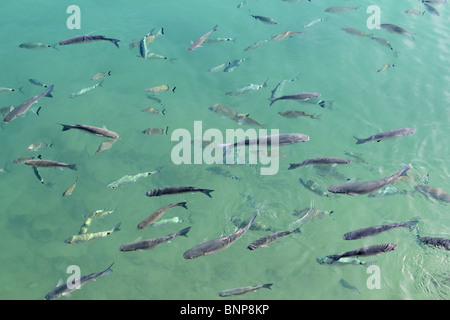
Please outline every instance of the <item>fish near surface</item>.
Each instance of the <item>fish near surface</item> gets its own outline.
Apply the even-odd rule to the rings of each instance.
[[[32,159],[24,161],[23,162],[24,164],[29,165],[35,167],[66,167],[73,170],[77,170],[76,165],[77,164],[69,164],[61,162],[51,160],[39,159]]]
[[[259,90],[267,86],[267,84],[268,78],[267,80],[260,84],[253,84],[253,83],[245,85],[232,91],[225,93],[225,95],[234,96],[241,96],[245,94]]]
[[[103,81],[103,79],[101,82],[97,83],[94,85],[90,87],[84,88],[69,95],[69,98],[73,98],[84,95],[91,91],[100,86],[101,88]]]
[[[407,135],[414,134],[416,131],[416,129],[410,128],[399,128],[401,129],[397,129],[391,130],[373,135],[367,138],[361,139],[354,136],[354,137],[357,141],[356,144],[360,144],[372,141],[376,141],[379,142],[383,140],[386,140],[401,137]]]
[[[186,205],[187,202],[180,202],[178,203],[173,203],[165,206],[157,210],[150,215],[139,223],[137,227],[138,230],[140,230],[151,224],[161,217],[165,212],[171,208],[178,206],[188,209]]]
[[[151,249],[156,247],[163,243],[167,242],[174,238],[179,236],[183,236],[187,237],[187,234],[191,228],[190,226],[183,229],[178,232],[174,233],[164,236],[156,238],[138,241],[133,242],[125,244],[120,246],[119,251],[125,252],[130,251],[139,251]]]
[[[211,194],[209,194],[215,190],[198,188],[191,186],[168,186],[166,187],[158,188],[150,190],[146,192],[146,196],[150,197],[166,195],[174,194],[187,193],[195,192],[199,192],[203,193],[209,197],[212,198]]]
[[[432,246],[445,249],[450,251],[450,239],[448,239],[440,237],[419,237],[419,240],[423,243]]]
[[[293,233],[300,233],[300,228],[295,228],[297,229],[293,230],[279,232],[264,236],[256,240],[249,245],[248,245],[247,249],[252,250],[254,250],[262,246],[266,246],[270,243],[280,238],[281,237],[286,236]]]
[[[60,124],[63,128],[62,127],[62,131],[66,131],[72,129],[76,129],[87,132],[89,133],[97,136],[110,138],[117,139],[119,138],[119,135],[115,132],[112,131],[105,128],[101,128],[93,126],[76,124],[74,125]]]
[[[258,289],[263,288],[271,289],[272,283],[267,283],[269,284],[266,284],[251,286],[230,289],[221,291],[219,294],[219,296],[223,297],[239,295],[254,291]]]
[[[270,98],[268,99],[271,101],[270,106],[275,102],[279,100],[308,100],[314,98],[319,97],[322,95],[319,93],[300,93],[298,94],[286,95],[278,97]]]
[[[415,34],[411,33],[400,27],[393,24],[380,24],[380,27],[390,32],[400,34],[405,34],[410,36],[414,38],[415,36]]]
[[[119,47],[118,43],[120,40],[107,37],[100,35],[83,35],[81,36],[77,36],[63,40],[62,40],[57,44],[62,45],[76,44],[97,41],[102,41],[100,40],[108,41],[112,42],[118,49]]]
[[[188,51],[192,51],[201,46],[208,36],[213,32],[217,30],[217,26],[219,25],[215,25],[214,28],[202,36],[197,40],[193,43],[191,45],[188,49]]]
[[[328,191],[334,193],[353,195],[359,195],[369,193],[379,189],[391,183],[397,179],[402,175],[405,175],[407,171],[413,166],[410,163],[406,165],[399,171],[390,176],[383,179],[373,181],[363,182],[351,182],[344,184],[340,184],[332,185],[328,187]]]
[[[117,180],[116,180],[112,182],[107,185],[107,188],[114,189],[126,186],[148,176],[156,174],[160,171],[162,167],[160,167],[155,170],[150,172],[144,172],[132,175],[126,175]]]
[[[345,252],[341,254],[328,255],[327,257],[332,260],[336,261],[342,258],[354,257],[359,256],[366,256],[377,255],[383,253],[389,252],[394,250],[398,247],[397,244],[391,243],[386,243],[384,244],[376,244]]]
[[[359,7],[347,7],[337,6],[333,6],[325,9],[325,12],[332,13],[338,13],[347,12],[355,10],[359,10]]]
[[[417,219],[416,221],[412,221],[404,222],[373,226],[364,228],[361,228],[344,234],[343,237],[344,240],[352,240],[365,238],[370,237],[389,230],[400,227],[408,228],[410,229],[418,223]]]
[[[445,202],[450,202],[450,194],[446,193],[442,188],[433,187],[422,185],[416,185],[415,188],[417,190],[423,194],[437,200]]]

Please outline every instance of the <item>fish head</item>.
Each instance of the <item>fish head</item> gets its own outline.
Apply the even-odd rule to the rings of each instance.
[[[114,183],[111,183],[107,185],[107,188],[114,189],[118,186]]]

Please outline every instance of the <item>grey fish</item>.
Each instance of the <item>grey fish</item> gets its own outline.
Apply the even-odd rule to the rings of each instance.
[[[365,33],[356,29],[352,28],[342,28],[340,29],[352,35],[354,35],[366,37],[370,37],[370,35],[368,35]]]
[[[416,130],[412,128],[399,128],[401,129],[397,129],[391,130],[373,135],[367,138],[361,139],[354,136],[354,137],[357,141],[356,144],[360,144],[371,141],[375,141],[379,142],[383,140],[387,140],[389,139],[401,137],[406,135],[413,134],[417,131]]]
[[[250,16],[251,16],[257,20],[261,21],[267,24],[279,24],[278,22],[271,18],[263,16],[255,15],[250,14]]]
[[[112,272],[111,268],[114,263],[112,263],[107,269],[101,272],[89,274],[90,275],[82,276],[81,278],[77,279],[79,281],[79,285],[78,287],[73,284],[72,283],[73,287],[69,288],[67,282],[64,283],[58,286],[53,290],[50,292],[45,296],[45,300],[51,300],[56,299],[73,291],[80,288],[83,285],[87,282],[91,280],[95,280],[97,278],[102,276],[111,274]]]
[[[310,180],[305,181],[301,178],[299,178],[299,182],[306,188],[311,191],[321,196],[324,196],[329,197],[329,195],[325,192],[319,188],[318,184],[312,180],[308,179]]]
[[[201,46],[208,36],[213,32],[217,30],[218,25],[215,25],[212,30],[211,30],[202,36],[197,40],[189,46],[188,51],[192,51]]]
[[[365,256],[376,255],[387,252],[395,250],[398,247],[397,244],[391,243],[386,243],[384,244],[376,244],[345,252],[341,254],[328,255],[327,257],[333,260],[338,260],[342,258],[360,256]]]
[[[420,237],[419,240],[423,243],[440,248],[447,249],[445,250],[450,250],[450,239],[443,238],[439,237]]]
[[[269,41],[271,39],[264,39],[259,41],[258,41],[251,45],[245,48],[244,51],[249,51],[253,50],[257,48],[263,44]]]
[[[137,227],[138,230],[142,229],[151,224],[161,217],[165,212],[171,208],[178,206],[188,209],[186,205],[187,202],[180,202],[178,203],[173,203],[165,206],[157,210],[150,215],[139,223]]]
[[[268,284],[257,285],[231,289],[225,290],[220,292],[219,295],[220,296],[222,297],[231,296],[244,294],[249,292],[254,291],[258,289],[263,288],[271,289],[272,283],[268,283]]]
[[[234,69],[238,67],[242,62],[248,59],[249,58],[242,58],[240,59],[235,59],[229,62],[228,63],[226,67],[225,67],[223,71],[226,72],[230,72],[234,71]]]
[[[249,229],[252,224],[258,213],[257,210],[251,218],[248,224],[244,227],[229,235],[225,236],[205,242],[201,243],[198,245],[186,251],[182,256],[186,259],[191,259],[202,256],[208,255],[219,251],[224,249],[228,247],[243,235]]]
[[[150,197],[166,195],[173,194],[187,193],[194,192],[201,192],[208,196],[208,197],[212,198],[211,194],[209,194],[215,190],[197,188],[192,186],[168,186],[166,187],[158,188],[150,190],[146,192],[146,196]]]
[[[314,158],[305,160],[299,163],[294,164],[290,164],[290,167],[287,169],[290,170],[295,169],[302,166],[309,165],[332,165],[343,164],[347,164],[351,163],[351,160],[346,158],[325,157],[321,157],[323,158]]]
[[[348,12],[350,11],[357,10],[360,8],[358,7],[345,7],[337,6],[333,6],[325,9],[325,12],[334,13]]]
[[[282,95],[281,93],[284,88],[285,84],[287,83],[297,81],[300,75],[300,74],[296,77],[291,79],[287,79],[280,81],[277,85],[271,92],[271,98],[279,97]]]
[[[69,95],[69,98],[74,98],[79,96],[84,95],[93,90],[99,86],[101,87],[103,82],[103,80],[99,82],[92,86],[85,88],[82,89]]]
[[[363,228],[358,229],[344,234],[343,237],[344,240],[352,240],[365,238],[376,235],[383,232],[396,228],[401,227],[408,228],[410,229],[418,223],[416,219],[415,221],[402,222],[383,225],[380,225]]]
[[[361,291],[359,289],[352,285],[342,278],[339,280],[339,284],[340,284],[345,288],[352,290],[360,294],[361,294]]]
[[[383,179],[373,181],[363,182],[351,182],[344,184],[340,184],[332,185],[328,187],[328,191],[334,193],[338,193],[352,195],[359,195],[369,193],[379,189],[391,183],[402,175],[404,175],[412,166],[410,163],[405,165],[401,170],[394,174],[390,176]]]
[[[270,106],[275,102],[279,100],[308,100],[312,98],[320,97],[322,95],[319,93],[300,93],[298,94],[286,95],[278,97],[270,98],[268,99],[271,101]]]
[[[309,117],[312,119],[320,120],[321,116],[321,114],[317,115],[313,114],[308,114],[303,111],[293,110],[287,110],[289,111],[282,112],[278,112],[278,114],[287,118],[297,118],[301,116],[305,117]]]
[[[28,111],[32,104],[36,103],[41,98],[44,96],[47,97],[53,97],[50,92],[52,91],[54,86],[52,84],[50,87],[46,89],[43,93],[35,96],[27,100],[10,111],[5,117],[3,123],[7,123],[11,121],[17,117],[23,114]]]
[[[35,175],[42,184],[44,184],[44,180],[39,171],[37,167],[32,167]]]
[[[300,228],[296,228],[295,230],[284,231],[275,233],[261,237],[253,242],[249,245],[248,245],[247,249],[252,250],[254,250],[262,246],[265,246],[270,243],[280,238],[281,237],[286,236],[293,233],[300,233]]]
[[[84,125],[76,124],[75,125],[59,124],[63,126],[62,131],[66,131],[72,129],[76,129],[84,131],[97,136],[110,138],[117,139],[120,137],[117,133],[107,129],[88,125]]]
[[[118,49],[119,47],[118,43],[120,40],[107,37],[100,35],[83,35],[81,36],[77,36],[63,40],[59,41],[59,45],[65,45],[82,43],[95,41],[99,41],[103,40],[112,42]]]
[[[20,89],[10,88],[4,87],[0,87],[0,94],[6,94],[4,93],[14,92],[18,90],[19,91],[23,93],[22,89],[24,88],[22,87],[18,88]]]
[[[450,202],[450,194],[446,193],[442,188],[433,187],[422,185],[417,185],[416,184],[415,189],[419,191],[423,194],[437,200],[445,202]]]
[[[260,84],[253,84],[253,83],[245,85],[232,91],[225,93],[225,95],[234,96],[239,96],[253,92],[261,89],[267,86],[267,84],[268,78],[267,80]]]
[[[46,88],[49,87],[45,84],[44,84],[37,80],[35,79],[31,78],[29,79],[28,79],[31,84],[32,82],[32,84]]]
[[[39,159],[41,158],[37,159],[32,159],[24,161],[23,163],[34,167],[65,167],[69,168],[73,170],[77,170],[76,165],[77,164],[69,164],[61,162],[50,160]]]
[[[426,10],[432,14],[437,15],[435,16],[440,16],[440,15],[439,11],[435,8],[426,3],[427,2],[422,1],[422,4],[425,6]]]
[[[191,228],[190,226],[188,227],[183,229],[175,233],[170,234],[168,235],[156,238],[138,241],[133,242],[125,244],[120,246],[119,250],[123,252],[130,251],[138,251],[150,249],[154,248],[165,242],[169,241],[174,238],[178,236],[183,236],[187,237],[187,234]]]
[[[394,54],[396,57],[397,55],[397,51],[395,51],[390,42],[387,40],[383,38],[372,36],[370,36],[370,39],[374,40],[381,45],[386,47],[390,49]]]
[[[278,139],[278,146],[288,145],[296,143],[309,141],[309,136],[303,134],[295,133],[290,133],[286,134],[283,134],[263,136],[256,138],[249,138],[232,143],[217,144],[218,147],[225,147],[224,152],[226,152],[231,148],[239,146],[261,145],[262,144],[266,146],[272,146],[272,140]]]
[[[411,33],[400,27],[393,24],[380,24],[380,27],[388,31],[393,33],[404,34],[408,35],[414,38],[415,36],[415,34]]]
[[[30,49],[35,50],[47,48],[51,47],[58,51],[60,50],[55,46],[58,44],[50,45],[42,43],[23,43],[18,46],[21,48]]]
[[[156,174],[160,171],[162,167],[160,167],[150,172],[144,172],[132,175],[126,175],[112,182],[107,185],[107,188],[114,189],[126,186],[148,176]]]

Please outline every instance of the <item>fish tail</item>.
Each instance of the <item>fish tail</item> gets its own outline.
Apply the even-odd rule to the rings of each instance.
[[[295,164],[290,164],[289,168],[287,169],[289,170],[296,169],[298,166]]]
[[[70,164],[68,167],[71,169],[76,171],[77,170],[76,165],[77,164]]]
[[[173,93],[175,93],[175,91],[176,87],[174,86],[172,90]]]
[[[162,108],[161,112],[164,116],[165,114],[165,108],[163,106],[163,110]]]
[[[164,133],[167,134],[168,134],[168,128],[170,127],[166,126]]]
[[[118,39],[112,41],[117,48],[119,48],[118,42],[121,40],[116,40]]]
[[[66,131],[71,129],[73,128],[69,125],[61,124],[61,123],[59,124],[63,126],[62,131]]]
[[[258,211],[255,211],[255,212],[251,218],[248,224],[249,225],[251,225],[258,214]]]
[[[104,272],[105,274],[109,274],[113,272],[114,271],[110,268],[114,265],[115,262],[113,262]]]
[[[120,231],[120,227],[121,223],[120,221],[119,223],[115,225],[111,231],[112,232]]]
[[[201,189],[201,192],[205,194],[209,197],[212,198],[211,194],[209,194],[215,190],[207,189]]]
[[[51,45],[52,48],[58,51],[60,50],[56,47],[58,43],[54,43],[56,44]]]
[[[300,232],[300,227],[299,227],[295,229],[291,232],[294,233],[300,233],[301,231]]]
[[[97,85],[101,87],[102,87],[102,85],[104,81],[103,79],[102,81],[100,81]]]
[[[111,75],[111,71],[108,71],[107,75]]]
[[[357,140],[356,144],[361,144],[366,142],[365,139],[361,139],[356,137],[357,136],[354,136],[355,140],[356,138]]]
[[[23,89],[22,91],[23,87],[21,87],[17,90],[19,91],[23,94],[24,94]]]
[[[261,287],[266,288],[271,290],[271,285],[272,287],[273,283],[269,283],[267,284],[263,284],[263,286]]]
[[[177,236],[183,236],[187,237],[187,233],[190,231],[191,227],[191,226],[188,227],[181,230],[177,233]]]
[[[409,230],[414,230],[412,229],[416,226],[419,221],[418,219],[416,220],[414,220],[403,223],[403,227],[409,228]]]
[[[274,102],[278,100],[277,98],[269,98],[269,99],[271,102],[269,106],[271,106]]]
[[[412,168],[412,164],[410,163],[409,163],[402,168],[400,176],[404,176],[408,175],[405,173],[410,169]]]
[[[179,205],[177,206],[180,206],[186,209],[188,209],[186,205],[188,203],[186,202],[181,202],[177,204]]]
[[[160,31],[162,35],[163,33],[164,35],[164,31],[162,26]]]
[[[213,29],[212,30],[212,31],[216,31],[218,26],[219,25],[215,25]]]

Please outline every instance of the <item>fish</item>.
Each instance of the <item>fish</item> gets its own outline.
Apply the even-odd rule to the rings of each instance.
[[[23,114],[28,111],[31,106],[35,103],[37,103],[39,99],[45,96],[46,97],[53,97],[51,93],[53,89],[54,85],[49,86],[44,92],[29,99],[17,106],[8,113],[5,117],[3,121],[4,123],[8,123],[15,119],[17,117]]]
[[[397,51],[395,51],[390,42],[387,40],[383,38],[372,36],[369,37],[371,38],[369,39],[374,40],[381,45],[386,47],[390,49],[394,54],[395,56],[397,55]]]
[[[239,295],[254,291],[258,289],[263,288],[271,289],[272,283],[269,283],[265,284],[258,285],[252,286],[250,286],[238,288],[229,289],[221,291],[218,295],[221,297],[223,297]]]
[[[263,236],[253,242],[249,245],[248,245],[247,249],[252,250],[254,250],[262,246],[266,246],[270,243],[280,238],[281,237],[286,236],[293,233],[300,233],[300,228],[297,228],[293,230],[279,232],[270,234],[270,235]]]
[[[348,34],[360,36],[365,37],[370,37],[370,35],[368,35],[365,33],[356,29],[352,28],[343,28],[345,27],[341,28],[341,30],[342,30],[348,33]]]
[[[348,156],[353,158],[356,162],[368,164],[366,160],[362,158],[362,154],[361,153],[357,153],[349,151],[345,151],[344,154]]]
[[[152,107],[147,107],[149,108],[142,109],[141,112],[145,112],[149,114],[160,114],[160,113],[164,115],[165,115],[165,110],[164,106],[163,109],[161,111],[156,109]]]
[[[213,32],[217,30],[218,25],[215,25],[211,30],[202,36],[197,40],[189,46],[188,51],[192,51],[201,46],[208,36]]]
[[[170,91],[175,92],[176,87],[171,88],[167,85],[163,84],[165,85],[161,85],[150,88],[145,89],[144,91],[147,92],[152,92],[157,93],[172,90]]]
[[[420,15],[424,13],[424,12],[421,11],[417,9],[408,9],[404,12],[407,14],[416,15]]]
[[[87,233],[88,228],[92,222],[93,221],[93,217],[86,217],[85,221],[81,227],[80,226],[80,230],[78,234],[83,234]]]
[[[378,70],[377,71],[377,72],[381,72],[385,70],[390,67],[395,67],[395,65],[393,64],[391,65],[387,64],[385,65],[381,68]]]
[[[226,38],[222,37],[216,37],[214,38],[209,38],[204,41],[205,44],[209,43],[211,44],[225,42],[233,42],[237,41],[233,38],[229,37]]]
[[[117,48],[119,48],[119,44],[118,43],[120,40],[103,36],[101,35],[83,35],[81,36],[77,36],[59,41],[58,45],[65,45],[74,44],[85,43],[95,41],[109,41],[113,43]]]
[[[450,239],[448,239],[440,237],[419,237],[419,240],[423,243],[432,246],[445,249],[446,250],[450,250]]]
[[[159,196],[184,193],[199,192],[203,193],[209,197],[212,198],[211,194],[209,194],[215,190],[207,189],[203,189],[191,186],[165,186],[167,187],[157,188],[147,191],[145,195],[149,197]]]
[[[148,128],[142,131],[142,133],[149,135],[157,135],[168,134],[168,126],[165,127],[167,128]]]
[[[335,265],[361,265],[365,266],[369,263],[360,260],[354,257],[344,257],[337,259],[331,258],[328,256],[324,256],[322,257],[316,258],[316,262],[320,264]]]
[[[271,18],[263,16],[258,15],[254,15],[250,14],[251,17],[255,18],[255,19],[267,24],[279,24],[278,22]]]
[[[391,186],[387,186],[383,189],[381,189],[376,193],[370,193],[369,192],[368,197],[372,198],[377,197],[383,197],[393,195],[400,194],[404,195],[411,194],[411,192],[407,190],[400,190],[395,187]]]
[[[59,285],[53,290],[46,295],[44,299],[47,300],[53,300],[58,298],[64,295],[66,295],[73,291],[77,289],[80,289],[82,285],[83,285],[89,281],[94,280],[102,276],[108,275],[112,273],[112,271],[111,267],[113,266],[114,262],[107,268],[107,269],[101,272],[95,273],[80,277],[77,281],[79,285],[77,287],[74,282],[73,284],[72,282],[70,287],[67,282],[64,283]]]
[[[232,108],[223,104],[215,104],[208,108],[209,110],[214,112],[221,116],[223,118],[234,119],[234,118],[237,114],[237,112]]]
[[[26,162],[24,161],[35,159],[35,157],[31,156],[26,156],[28,157],[24,157],[18,158],[14,160],[13,161],[14,164],[21,163]]]
[[[427,3],[435,5],[441,5],[448,2],[448,0],[422,0],[422,3]]]
[[[325,157],[321,158],[313,158],[305,160],[299,163],[291,164],[290,165],[288,169],[289,170],[295,169],[302,166],[309,165],[332,165],[334,166],[340,164],[347,164],[351,163],[351,160],[346,158]]]
[[[48,147],[46,146],[52,147],[53,143],[52,142],[49,146],[47,143],[38,142],[36,142],[31,144],[25,149],[28,151],[37,151],[41,149],[41,148]]]
[[[44,84],[37,80],[32,78],[28,79],[28,81],[32,84],[46,88],[49,87],[45,84]]]
[[[78,180],[78,178],[77,176],[75,183],[65,191],[64,192],[62,195],[62,197],[66,196],[71,195],[73,191],[75,188],[76,184]]]
[[[103,151],[110,149],[112,146],[118,139],[113,139],[115,140],[108,140],[101,143],[98,148],[96,152],[95,153],[97,154]]]
[[[450,194],[446,193],[442,188],[432,187],[424,185],[416,185],[415,188],[417,190],[423,194],[437,200],[445,202],[450,202]]]
[[[35,175],[42,184],[44,184],[44,180],[39,171],[37,167],[32,167],[33,169],[33,171]]]
[[[23,87],[18,88],[20,89],[10,88],[4,87],[0,87],[0,94],[3,94],[11,92],[19,91],[23,93],[22,89]]]
[[[105,128],[101,128],[93,126],[87,125],[82,125],[78,124],[72,125],[63,124],[59,123],[63,128],[62,127],[62,131],[66,131],[72,129],[77,129],[97,136],[102,137],[117,139],[119,138],[119,136],[116,132],[109,130]]]
[[[224,69],[223,71],[226,72],[230,72],[234,71],[234,69],[238,67],[241,63],[248,59],[249,58],[243,58],[239,59],[235,59],[227,63],[227,65]]]
[[[245,48],[244,51],[249,51],[253,50],[257,48],[263,44],[269,41],[271,39],[264,39],[259,41],[258,41],[251,45]]]
[[[342,278],[339,280],[339,284],[340,284],[345,288],[352,290],[360,294],[361,294],[361,291],[359,289],[352,285]]]
[[[126,175],[112,182],[107,185],[107,188],[114,189],[120,188],[133,183],[143,178],[159,173],[163,167],[159,167],[153,171],[149,172],[144,172],[132,175]]]
[[[329,197],[329,195],[325,192],[319,188],[318,184],[312,180],[308,179],[310,180],[305,181],[301,178],[299,178],[299,182],[306,188],[311,191],[321,196],[324,196]]]
[[[101,238],[105,237],[115,232],[120,231],[119,227],[120,227],[121,223],[116,224],[111,230],[103,231],[92,233],[86,233],[74,235],[69,238],[65,240],[65,243],[71,244],[75,244],[82,243]]]
[[[377,255],[383,253],[389,252],[395,250],[398,246],[397,244],[391,243],[385,243],[383,244],[377,244],[364,247],[349,251],[339,254],[328,255],[327,258],[331,259],[336,261],[342,258],[350,257],[363,256]]]
[[[328,19],[326,18],[317,18],[319,19],[315,19],[304,25],[304,29],[309,28],[320,22],[325,21]]]
[[[348,7],[336,6],[332,6],[325,9],[325,12],[332,13],[336,13],[347,12],[355,10],[359,10],[359,7]]]
[[[24,164],[29,165],[35,167],[59,167],[64,168],[66,167],[73,170],[77,170],[76,165],[77,164],[67,164],[67,163],[50,160],[46,160],[42,159],[38,158],[40,159],[32,159],[23,161]]]
[[[308,114],[303,111],[291,110],[283,112],[281,112],[277,113],[280,114],[282,116],[289,118],[297,118],[301,116],[308,117],[309,117],[312,119],[320,120],[321,116],[320,114],[318,115],[312,114]]]
[[[440,12],[435,8],[426,3],[427,2],[422,1],[422,3],[425,7],[426,10],[432,14],[438,16],[440,16]]]
[[[92,222],[94,218],[99,218],[110,214],[114,212],[114,210],[108,210],[100,209],[86,215],[84,215],[85,219],[85,221],[83,225],[82,225],[78,234],[84,234],[86,233],[88,228]]]
[[[298,221],[293,222],[296,223],[301,222],[303,226],[304,225],[308,224],[310,222],[318,220],[327,215],[331,215],[334,211],[327,211],[311,207],[308,207],[301,210],[300,211],[296,210],[293,213],[293,215],[299,217]]]
[[[84,95],[91,91],[100,86],[101,88],[103,81],[103,80],[94,85],[86,88],[84,88],[78,91],[74,92],[69,95],[69,98],[73,98]]]
[[[227,248],[246,233],[252,224],[258,213],[257,210],[252,216],[248,224],[244,227],[239,229],[235,232],[229,235],[223,236],[200,244],[186,251],[185,251],[183,255],[184,259],[193,259],[202,256],[209,255]]]
[[[188,209],[186,205],[187,202],[181,202],[177,203],[173,203],[165,206],[157,210],[143,220],[137,225],[137,229],[140,230],[155,222],[158,219],[168,210],[171,208],[178,206]]]
[[[389,139],[401,137],[407,135],[414,134],[416,131],[416,129],[410,128],[402,128],[398,129],[390,130],[388,131],[379,133],[363,139],[358,138],[355,136],[353,137],[357,140],[356,144],[360,144],[365,143],[371,141],[375,141],[379,142],[383,140],[387,140]]]
[[[366,194],[372,192],[381,188],[391,183],[397,179],[402,175],[405,175],[408,170],[413,167],[410,162],[409,164],[405,165],[401,170],[388,177],[379,180],[364,182],[349,182],[345,184],[338,184],[332,185],[328,187],[328,191],[334,193],[353,195],[357,195]]]
[[[144,39],[143,37],[139,43],[139,50],[140,54],[141,55],[137,56],[145,59],[147,55],[148,50],[146,41],[145,40],[145,36]]]
[[[100,78],[104,77],[108,75],[109,76],[111,75],[111,71],[106,72],[108,73],[99,72],[101,73],[97,73],[89,80],[96,80]]]
[[[319,97],[322,95],[319,93],[297,93],[299,94],[286,95],[278,97],[270,98],[268,99],[271,101],[270,106],[275,102],[279,100],[308,100],[314,98]]]
[[[371,226],[372,227],[361,228],[344,234],[343,237],[344,240],[352,240],[365,238],[370,237],[389,230],[400,227],[408,228],[410,229],[418,223],[415,219],[414,221],[402,222],[383,225]]]
[[[164,34],[164,31],[162,26],[158,31],[159,32],[153,33],[154,29],[153,29],[144,37],[146,44],[148,44],[152,42],[159,36]]]
[[[281,33],[271,37],[271,38],[268,39],[271,41],[282,41],[292,37],[298,34],[303,34],[303,32],[293,31],[288,31]]]
[[[191,226],[183,229],[175,233],[160,237],[151,239],[137,241],[125,244],[120,246],[119,251],[125,252],[130,251],[139,251],[143,250],[152,249],[178,236],[183,236],[187,237],[187,234],[191,228]]]
[[[267,86],[267,84],[268,78],[267,80],[260,84],[248,84],[229,92],[225,93],[225,95],[232,96],[241,96],[248,93],[256,91]]]
[[[167,60],[172,63],[176,60],[176,58],[172,58],[159,54],[151,52],[147,52],[146,56],[145,57],[146,60]]]
[[[180,218],[176,216],[168,219],[164,219],[156,221],[149,225],[149,227],[157,227],[168,224],[179,223],[183,222],[184,221]]]
[[[206,71],[211,72],[223,72],[227,66],[228,66],[230,62],[226,62],[211,68]]]
[[[405,34],[410,36],[414,38],[415,36],[415,34],[411,33],[400,27],[393,24],[380,24],[380,27],[383,29],[392,33]]]
[[[237,114],[231,119],[234,120],[240,125],[244,125],[243,124],[251,126],[264,127],[262,124],[250,117],[249,118],[249,114]]]
[[[21,48],[29,49],[33,50],[37,50],[51,47],[58,51],[60,50],[57,48],[56,47],[57,44],[51,45],[46,44],[37,42],[38,43],[34,42],[35,43],[23,43],[18,46]]]
[[[261,221],[254,221],[250,227],[249,230],[256,231],[271,231],[272,229],[270,226],[265,223]],[[243,228],[248,224],[249,220],[249,219],[244,220],[237,218],[231,218],[232,223],[238,228]]]
[[[287,79],[280,81],[277,85],[271,92],[271,98],[279,97],[283,95],[281,93],[284,88],[285,84],[287,83],[297,81],[300,75],[300,74],[296,77],[291,79]]]

